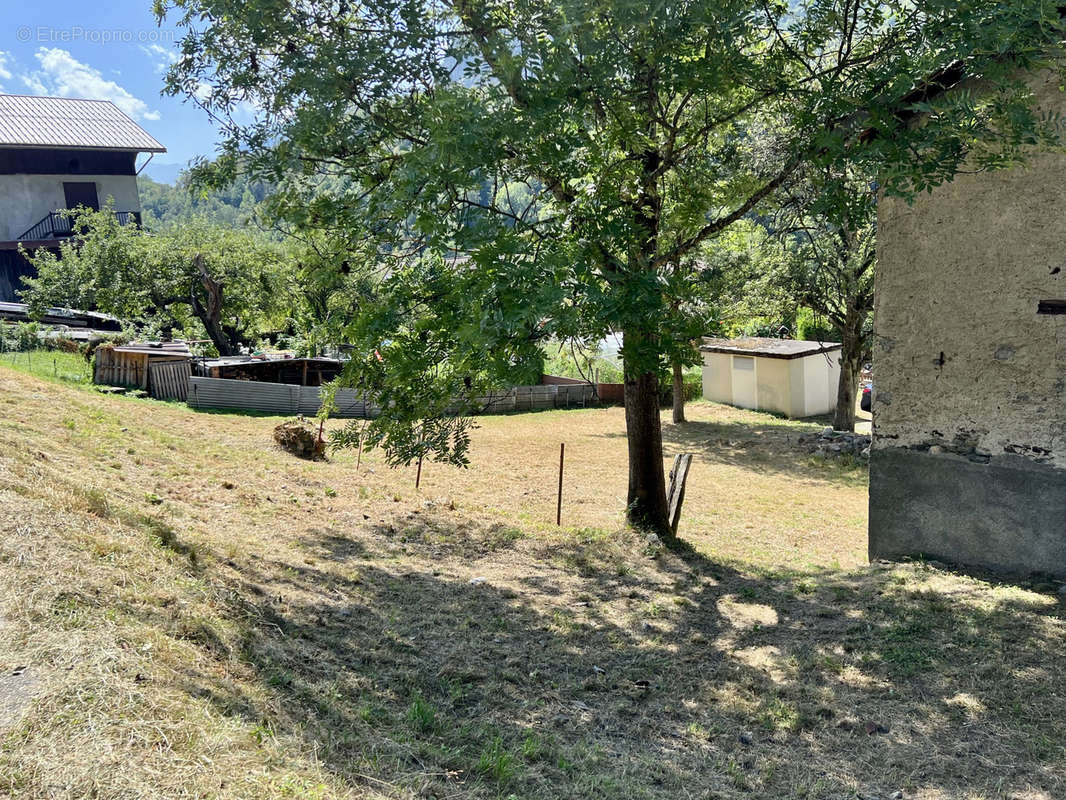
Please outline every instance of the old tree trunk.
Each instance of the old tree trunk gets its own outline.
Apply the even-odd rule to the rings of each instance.
[[[672,419],[673,423],[678,424],[686,422],[685,411],[684,380],[683,366],[679,363],[673,363],[672,388]]]
[[[843,324],[840,329],[842,345],[840,358],[841,366],[836,405],[833,420],[833,429],[843,431],[854,431],[855,427],[859,380],[861,369],[864,345],[863,336],[864,315],[849,307]]]
[[[194,313],[204,326],[208,336],[217,349],[220,356],[229,356],[235,354],[235,346],[225,332],[222,323],[223,285],[209,274],[204,257],[198,253],[193,260],[204,295],[203,301],[198,295],[198,288],[194,282],[190,291],[190,300]]]
[[[630,525],[666,536],[670,536],[670,528],[663,459],[658,383],[658,375],[653,371],[646,371],[634,376],[627,375],[625,379],[625,412],[628,447],[629,476],[627,502],[627,517]],[[625,331],[626,345],[636,338],[642,338],[640,333]]]

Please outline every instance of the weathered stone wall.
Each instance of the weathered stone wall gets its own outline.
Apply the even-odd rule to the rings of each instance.
[[[1066,154],[1043,154],[1021,169],[961,176],[911,205],[886,198],[879,209],[874,361],[874,439],[871,468],[871,557],[924,553],[967,564],[1020,572],[1066,573],[1066,316],[1037,314],[1041,300],[1066,300]],[[1066,112],[1066,100],[1056,79],[1039,76],[1033,83],[1044,107]]]

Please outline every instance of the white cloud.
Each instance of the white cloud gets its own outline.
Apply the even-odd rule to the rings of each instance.
[[[10,80],[13,76],[10,70],[10,62],[13,60],[11,54],[5,51],[0,51],[0,80]]]
[[[22,82],[35,94],[111,101],[130,117],[145,120],[157,120],[161,117],[158,112],[150,109],[146,103],[133,95],[117,83],[104,77],[100,71],[73,58],[68,51],[57,48],[40,48],[35,55],[40,65],[40,70],[20,75]]]
[[[178,59],[178,53],[173,50],[162,46],[156,43],[147,45],[140,45],[140,50],[153,61],[154,70],[158,73],[163,73]]]

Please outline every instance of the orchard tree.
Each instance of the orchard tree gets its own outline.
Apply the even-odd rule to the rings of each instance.
[[[770,282],[792,302],[810,309],[829,324],[841,346],[840,363],[841,367],[833,423],[834,429],[853,431],[855,424],[858,382],[863,360],[870,349],[872,334],[871,318],[874,305],[874,276],[876,257],[876,215],[877,185],[873,179],[859,176],[849,169],[811,170],[791,187],[777,220],[784,253],[768,276]]]
[[[31,257],[37,276],[24,279],[26,287],[20,294],[35,312],[52,305],[99,310],[133,322],[165,329],[183,326],[185,321],[197,319],[221,356],[234,354],[241,342],[253,341],[283,306],[282,277],[289,261],[278,246],[249,231],[234,230],[194,219],[177,226],[149,233],[134,224],[121,225],[110,206],[97,211],[85,209],[73,213],[73,237],[60,243],[58,256],[42,248]]]
[[[222,156],[198,178],[223,184],[241,167],[251,178],[285,186],[273,208],[293,224],[360,238],[359,263],[380,276],[374,296],[352,308],[344,334],[357,348],[348,379],[377,395],[383,415],[372,424],[383,447],[406,458],[425,450],[460,462],[467,442],[462,424],[447,421],[456,399],[514,380],[545,338],[594,338],[622,330],[629,468],[628,520],[668,534],[658,383],[674,349],[668,284],[673,266],[758,207],[804,166],[860,161],[881,177],[885,191],[906,196],[950,179],[963,164],[976,169],[1015,163],[1034,144],[1056,140],[1050,122],[1036,114],[1020,73],[1046,64],[1063,31],[1055,4],[1040,1],[932,0],[711,0],[650,3],[624,0],[156,0],[157,14],[185,28],[179,55],[168,76],[168,90],[199,102],[223,127]],[[939,91],[965,76],[980,77],[982,91]],[[322,192],[322,178],[343,176],[343,190]],[[924,125],[904,124],[918,111],[928,114]]]

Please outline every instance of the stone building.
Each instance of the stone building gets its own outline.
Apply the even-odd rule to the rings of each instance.
[[[111,102],[68,98],[0,95],[0,301],[13,300],[30,268],[19,247],[31,252],[41,248],[56,248],[60,239],[71,235],[70,218],[58,212],[80,206],[98,209],[110,199],[121,222],[140,221],[136,160],[141,153],[164,153],[165,148]]]
[[[876,558],[923,554],[962,564],[1018,574],[1044,573],[1066,578],[1066,183],[1066,154],[1045,152],[1023,167],[1002,171],[962,175],[912,204],[886,198],[879,209],[874,361],[874,431],[870,483],[870,556]],[[1066,96],[1051,75],[1033,78],[1042,108],[1066,113]]]

